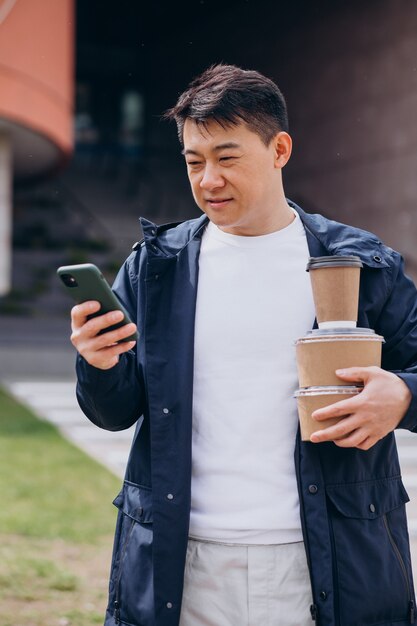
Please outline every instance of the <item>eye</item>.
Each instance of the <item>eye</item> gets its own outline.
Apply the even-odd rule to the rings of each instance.
[[[197,161],[188,161],[187,164],[189,166],[197,166],[201,165],[201,162]]]
[[[230,155],[228,156],[223,156],[219,158],[219,162],[222,164],[227,165],[231,164],[239,158],[238,156]]]

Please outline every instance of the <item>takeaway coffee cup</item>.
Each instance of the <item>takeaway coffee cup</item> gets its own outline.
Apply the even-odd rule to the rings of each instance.
[[[343,382],[335,374],[334,370],[357,366],[361,367],[374,366],[381,366],[381,360],[383,337],[377,334],[371,329],[363,328],[347,328],[345,329],[317,329],[310,331],[303,337],[296,340],[295,344],[299,383],[300,387],[339,385]]]
[[[314,257],[310,258],[306,268],[310,274],[317,319],[319,328],[356,327],[358,312],[360,273],[363,264],[358,256],[326,256],[324,257]]]
[[[297,400],[298,411],[300,424],[301,438],[304,441],[309,441],[312,433],[322,430],[339,422],[344,417],[333,418],[322,421],[316,421],[311,417],[313,412],[318,409],[351,397],[357,395],[362,389],[362,387],[354,386],[316,386],[297,390],[294,395]]]

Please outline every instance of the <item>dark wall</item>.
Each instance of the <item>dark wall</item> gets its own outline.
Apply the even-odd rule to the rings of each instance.
[[[111,22],[113,3],[93,0],[84,11],[85,24],[97,15],[91,8],[97,4],[106,36],[94,34],[97,46],[102,49],[107,36],[108,45],[125,53],[125,65],[111,72],[113,55],[108,54],[100,72],[108,76],[109,94],[111,80],[117,85],[130,81],[144,92],[146,117],[145,156],[155,189],[166,189],[163,213],[174,217],[197,214],[190,196],[174,127],[160,120],[161,113],[173,104],[190,79],[212,63],[221,61],[259,70],[277,81],[287,98],[295,150],[284,176],[288,195],[301,202],[310,210],[319,210],[331,216],[375,231],[389,243],[406,254],[411,266],[417,263],[414,243],[417,227],[415,208],[417,193],[417,3],[413,0],[377,0],[318,2],[311,1],[276,2],[237,0],[226,3],[206,0],[150,3],[145,7],[125,0],[118,4],[119,16]],[[79,32],[81,52],[90,34],[85,26]],[[81,53],[78,72],[84,71]],[[88,64],[89,55],[84,55],[84,69]]]

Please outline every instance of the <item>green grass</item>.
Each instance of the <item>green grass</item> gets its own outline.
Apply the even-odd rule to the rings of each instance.
[[[0,390],[0,489],[3,504],[0,508],[0,533],[15,533],[34,537],[67,539],[73,541],[90,543],[111,532],[114,527],[114,509],[110,503],[120,487],[120,480],[61,437],[57,430],[48,423],[37,419],[26,409]]]
[[[0,491],[1,495],[0,520],[0,589],[1,605],[0,626],[92,626],[102,623],[106,605],[107,581],[116,511],[110,502],[119,490],[121,481],[62,437],[52,425],[37,418],[0,388]]]

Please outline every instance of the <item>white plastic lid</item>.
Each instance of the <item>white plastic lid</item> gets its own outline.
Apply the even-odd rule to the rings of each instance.
[[[347,341],[351,342],[356,341],[379,342],[385,343],[384,337],[373,333],[353,332],[358,329],[340,329],[339,331],[335,329],[322,329],[324,330],[318,329],[314,331],[310,331],[306,336],[296,339],[294,343],[296,345],[300,343],[325,342],[336,342]]]
[[[345,386],[315,386],[298,389],[294,394],[294,397],[312,396],[321,395],[356,395],[363,390],[363,386]]]

